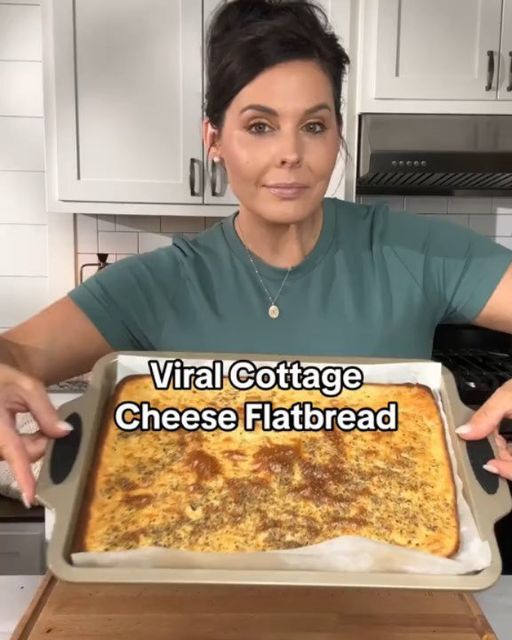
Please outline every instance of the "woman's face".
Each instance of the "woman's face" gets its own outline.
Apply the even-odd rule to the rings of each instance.
[[[211,155],[220,155],[225,165],[231,189],[240,202],[241,208],[270,222],[289,224],[303,220],[318,210],[327,189],[335,165],[340,143],[331,85],[327,76],[317,64],[311,61],[293,61],[279,64],[264,71],[237,94],[226,111],[224,126],[220,137],[216,137],[216,131],[206,120],[204,124],[204,139],[208,149],[212,142],[216,143]],[[270,185],[295,182],[305,186],[290,197],[271,190]]]

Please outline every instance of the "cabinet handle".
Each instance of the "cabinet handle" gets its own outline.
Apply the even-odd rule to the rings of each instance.
[[[494,76],[494,51],[490,50],[487,52],[488,58],[488,67],[487,80],[487,84],[485,88],[486,91],[490,91],[492,89],[492,85]]]
[[[192,196],[196,196],[201,195],[201,185],[198,191],[196,191],[196,176],[195,165],[198,164],[199,166],[199,161],[191,157],[189,167],[189,177],[190,193]]]
[[[211,173],[212,177],[212,185],[211,190],[212,196],[220,196],[224,195],[224,182],[223,178],[224,172],[218,165],[221,163],[214,162],[212,161]],[[217,188],[217,185],[219,176],[220,174],[220,188]]]
[[[508,92],[512,91],[512,50],[510,51],[509,52],[510,61],[509,74],[509,83],[506,89]]]

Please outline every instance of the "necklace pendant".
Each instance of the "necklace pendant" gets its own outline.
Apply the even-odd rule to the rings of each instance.
[[[268,314],[270,318],[274,319],[278,318],[280,312],[278,307],[274,304],[273,304],[269,307],[268,312]]]

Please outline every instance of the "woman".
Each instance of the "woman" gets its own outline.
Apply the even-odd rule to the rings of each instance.
[[[238,0],[221,6],[211,23],[207,49],[208,83],[203,135],[210,156],[224,164],[232,189],[241,204],[238,212],[192,240],[177,240],[172,246],[124,260],[106,269],[34,317],[0,336],[0,453],[13,468],[28,505],[34,498],[34,483],[28,462],[42,456],[47,438],[66,434],[49,402],[43,385],[89,370],[98,358],[116,349],[159,350],[430,358],[435,325],[443,321],[465,321],[512,333],[512,252],[468,230],[405,213],[392,213],[385,207],[365,206],[324,197],[342,143],[341,86],[349,60],[319,9],[305,1]],[[474,417],[467,437],[478,438],[494,430],[503,416],[512,413],[512,386],[507,382]],[[15,412],[30,410],[41,425],[40,434],[22,439],[14,430]],[[500,439],[500,459],[491,461],[489,469],[512,478],[512,457]]]

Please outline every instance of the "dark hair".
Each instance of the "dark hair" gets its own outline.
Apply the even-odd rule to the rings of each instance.
[[[207,81],[206,98],[204,112],[214,127],[221,130],[224,123],[225,113],[231,102],[241,89],[263,71],[279,63],[300,59],[317,61],[332,83],[336,120],[341,128],[341,93],[343,80],[350,60],[331,28],[324,10],[312,1],[304,0],[234,0],[220,4],[213,15],[208,29],[206,49]]]

